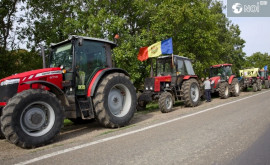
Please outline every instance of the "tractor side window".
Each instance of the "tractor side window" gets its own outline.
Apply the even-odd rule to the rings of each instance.
[[[185,75],[186,74],[185,70],[184,63],[182,60],[178,60],[177,63],[177,75]]]
[[[188,75],[195,75],[195,73],[192,66],[191,62],[189,60],[185,60],[185,64]]]

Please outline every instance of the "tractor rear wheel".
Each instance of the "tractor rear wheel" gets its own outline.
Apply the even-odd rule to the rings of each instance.
[[[186,106],[194,107],[198,105],[200,100],[200,93],[199,84],[197,80],[195,79],[190,79],[188,80],[183,82],[182,88],[183,94],[183,98]]]
[[[159,102],[159,108],[162,113],[166,113],[171,112],[173,105],[173,101],[172,94],[168,92],[164,92],[160,95]]]
[[[253,83],[252,87],[253,85],[253,92],[257,92],[258,88],[258,87],[257,83]]]
[[[268,89],[269,87],[269,80],[265,80],[265,89]]]
[[[262,89],[262,83],[260,79],[259,78],[256,82],[258,86],[258,91],[261,91]]]
[[[221,84],[220,82],[219,96],[222,98],[220,99],[225,99],[229,97],[229,84],[227,82],[223,82]]]
[[[94,104],[95,111],[96,117],[100,124],[106,127],[115,128],[121,127],[127,125],[133,116],[136,110],[136,105],[137,99],[135,89],[133,85],[127,76],[121,73],[112,73],[103,78],[100,83],[98,87],[93,100]]]
[[[234,78],[231,85],[231,90],[232,96],[236,96],[235,97],[239,96],[240,92],[240,87],[239,82],[237,78]]]
[[[61,128],[63,124],[64,116],[64,111],[63,107],[60,102],[55,95],[47,91],[30,89],[17,94],[12,98],[9,101],[2,111],[1,122],[2,123],[1,128],[7,140],[12,143],[23,148],[33,148],[44,145],[52,141],[55,136],[59,133]]]

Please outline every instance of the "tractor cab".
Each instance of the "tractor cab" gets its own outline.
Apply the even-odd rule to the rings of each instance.
[[[162,56],[157,59],[156,66],[156,75],[157,77],[164,76],[170,76],[189,75],[195,75],[190,59],[188,59],[188,58],[175,55],[173,57],[171,56]]]
[[[90,84],[90,81],[97,72],[102,69],[107,68],[111,68],[112,66],[111,53],[111,49],[116,46],[114,43],[106,40],[87,37],[72,36],[71,40],[67,40],[56,44],[51,45],[52,50],[49,59],[49,67],[51,68],[55,67],[59,67],[63,70],[64,76],[63,78],[64,82],[64,86],[69,92],[74,91],[78,95],[87,95],[87,90]]]
[[[224,80],[224,81],[228,80],[231,75],[233,75],[232,72],[232,64],[218,64],[220,65],[215,65],[211,66],[210,71],[210,78],[216,77],[220,77],[220,80]]]
[[[260,79],[263,80],[268,80],[268,76],[269,76],[268,70],[265,70],[263,69],[259,71]]]

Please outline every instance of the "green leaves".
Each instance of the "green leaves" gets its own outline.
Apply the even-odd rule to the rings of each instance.
[[[37,44],[44,43],[47,45],[64,40],[70,35],[80,35],[107,39],[112,40],[115,34],[119,34],[118,47],[113,50],[114,60],[118,67],[122,68],[128,71],[138,90],[143,83],[145,78],[149,76],[150,68],[150,61],[141,62],[137,59],[137,55],[141,47],[148,46],[159,41],[172,37],[174,53],[183,56],[193,59],[195,71],[199,76],[205,76],[203,71],[211,65],[222,63],[233,63],[236,69],[241,68],[245,62],[245,54],[243,51],[245,41],[240,36],[240,30],[238,26],[231,24],[222,11],[224,7],[219,1],[213,0],[127,0],[120,1],[116,0],[92,0],[88,1],[80,0],[48,0],[44,1],[34,0],[27,0],[25,9],[26,13],[25,18],[19,19],[27,24],[20,32],[20,39],[28,38],[28,49],[37,50]]]

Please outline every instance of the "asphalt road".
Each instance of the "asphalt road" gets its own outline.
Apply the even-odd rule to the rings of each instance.
[[[213,106],[206,107],[200,111],[189,115],[172,117],[168,119],[160,119],[153,123],[142,125],[138,127],[133,127],[101,136],[76,144],[65,145],[55,150],[54,149],[36,152],[14,160],[6,160],[0,164],[29,163],[41,165],[44,164],[103,164],[108,164],[112,165],[123,164],[133,165],[152,164],[158,165],[171,164],[184,164],[201,165],[212,164],[216,165],[223,164],[238,164],[249,165],[261,164],[265,165],[270,164],[270,91],[265,91],[258,94]]]

